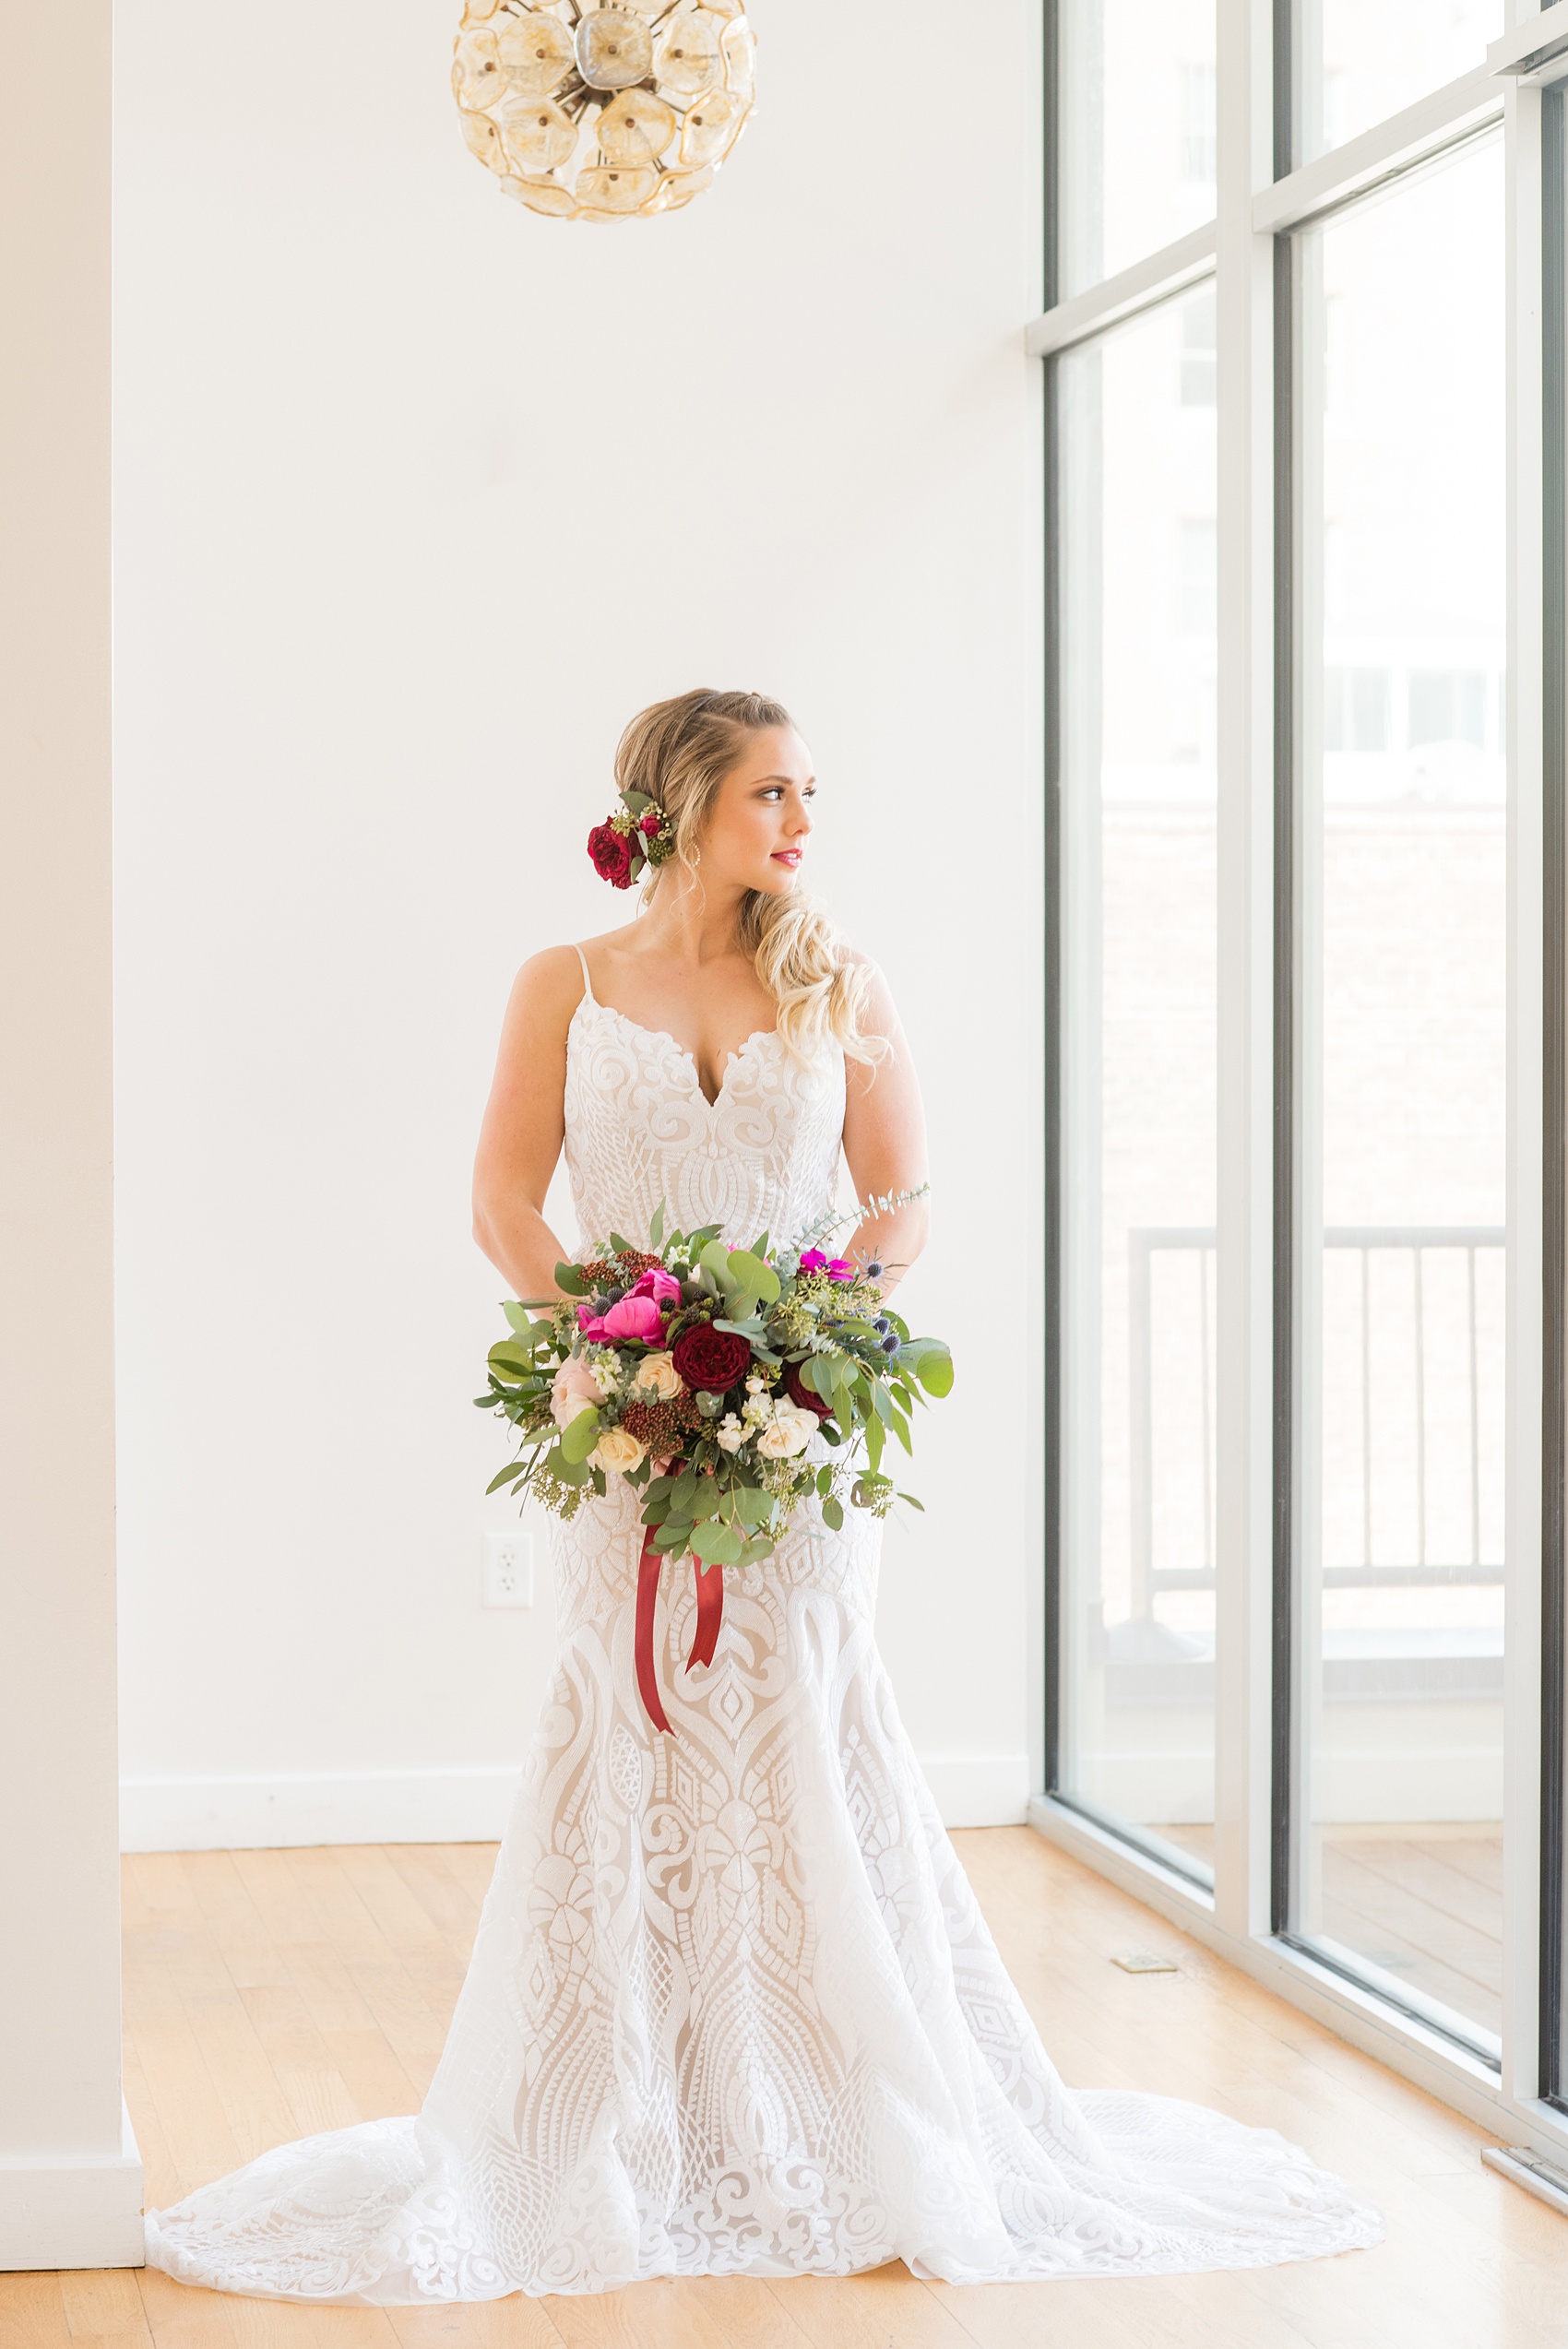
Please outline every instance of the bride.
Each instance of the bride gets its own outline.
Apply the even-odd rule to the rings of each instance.
[[[562,1644],[445,2048],[423,2111],[288,2144],[148,2220],[148,2260],[191,2284],[303,2300],[393,2304],[605,2290],[661,2274],[842,2275],[903,2258],[917,2275],[961,2283],[1258,2266],[1375,2242],[1377,2214],[1281,2138],[1172,2099],[1065,2088],[1001,1964],[903,1732],[873,1635],[880,1526],[854,1511],[839,1534],[815,1520],[762,1563],[729,1573],[724,1629],[711,1667],[686,1672],[695,1602],[686,1569],[665,1575],[658,1665],[672,1735],[651,1728],[634,1676],[634,1613],[641,1532],[636,1497],[615,1477],[555,1538]],[[478,1240],[519,1297],[551,1294],[563,1251],[541,1210],[564,1144],[582,1241],[645,1232],[659,1202],[683,1230],[716,1221],[731,1245],[799,1231],[833,1200],[842,1152],[860,1199],[917,1190],[926,1178],[921,1095],[885,983],[801,894],[816,792],[808,749],[781,706],[750,694],[690,693],[643,713],[622,739],[616,779],[662,811],[675,839],[639,921],[526,964],[512,995],[476,1169]],[[897,1276],[924,1244],[927,1210],[916,1201],[862,1227],[856,1244]]]

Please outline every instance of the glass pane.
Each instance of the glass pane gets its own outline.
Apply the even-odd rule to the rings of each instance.
[[[1294,150],[1298,163],[1312,160],[1484,63],[1486,47],[1504,30],[1503,0],[1296,0],[1295,105]]]
[[[1211,1881],[1215,1565],[1216,672],[1214,304],[1206,286],[1059,362],[1057,374],[1062,453],[1063,1140],[1063,1723],[1059,1790],[1137,1831],[1201,1881]]]
[[[1061,0],[1060,293],[1064,297],[1098,282],[1213,218],[1216,210],[1216,12],[1214,0]]]
[[[1296,1930],[1324,1941],[1371,1982],[1493,2050],[1500,2025],[1503,1701],[1505,960],[1503,171],[1501,143],[1488,140],[1299,240],[1301,563],[1300,1386]]]

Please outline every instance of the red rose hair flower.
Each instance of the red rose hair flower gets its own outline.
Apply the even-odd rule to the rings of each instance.
[[[626,836],[616,830],[612,823],[606,822],[594,827],[588,836],[588,849],[598,875],[621,890],[631,887],[634,877],[634,854]]]
[[[748,1371],[753,1358],[749,1341],[732,1332],[720,1331],[705,1323],[688,1329],[677,1340],[671,1352],[674,1367],[689,1389],[723,1394]]]
[[[650,867],[661,866],[675,852],[675,828],[663,811],[645,794],[623,791],[620,809],[590,831],[587,847],[597,873],[620,890],[634,885]]]

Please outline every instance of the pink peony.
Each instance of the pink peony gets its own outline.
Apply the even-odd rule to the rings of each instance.
[[[645,1272],[627,1293],[630,1299],[650,1298],[661,1305],[679,1302],[681,1295],[680,1284],[663,1268],[654,1267]]]
[[[827,1268],[828,1261],[823,1251],[813,1249],[802,1253],[800,1260],[800,1270],[806,1273],[822,1270]]]
[[[632,1293],[610,1308],[603,1317],[602,1327],[604,1341],[610,1343],[634,1341],[656,1347],[660,1342],[663,1333],[662,1316],[658,1302],[651,1297]]]
[[[600,1406],[603,1400],[602,1393],[589,1367],[579,1358],[570,1358],[557,1371],[552,1393],[552,1414],[559,1427],[565,1429],[585,1408]]]

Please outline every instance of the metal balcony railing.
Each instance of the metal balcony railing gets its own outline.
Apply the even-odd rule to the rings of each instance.
[[[1324,1234],[1324,1252],[1352,1252],[1360,1257],[1360,1562],[1324,1567],[1324,1589],[1493,1584],[1503,1581],[1503,1560],[1483,1555],[1482,1464],[1483,1400],[1478,1309],[1477,1260],[1481,1253],[1504,1250],[1505,1231],[1491,1226],[1331,1227]],[[1217,1234],[1203,1228],[1134,1228],[1129,1232],[1131,1598],[1133,1619],[1150,1619],[1154,1596],[1162,1591],[1207,1590],[1215,1587],[1214,1273]],[[1161,1254],[1183,1255],[1194,1261],[1194,1293],[1189,1308],[1187,1358],[1197,1370],[1201,1462],[1201,1564],[1170,1565],[1156,1559],[1154,1311],[1153,1263]],[[1464,1337],[1459,1362],[1445,1357],[1443,1375],[1462,1380],[1467,1445],[1468,1536],[1459,1556],[1431,1556],[1430,1489],[1433,1441],[1427,1340],[1427,1260],[1439,1252],[1464,1255]],[[1375,1408],[1373,1257],[1404,1254],[1409,1258],[1408,1433],[1413,1429],[1413,1460],[1408,1467],[1383,1471],[1385,1437]],[[1413,1489],[1414,1554],[1395,1560],[1374,1558],[1374,1497],[1381,1474],[1401,1475]]]

